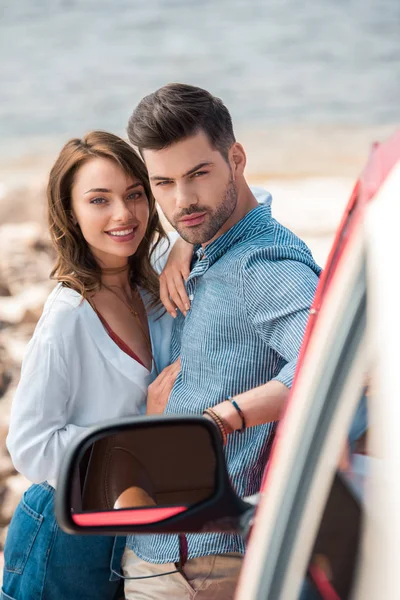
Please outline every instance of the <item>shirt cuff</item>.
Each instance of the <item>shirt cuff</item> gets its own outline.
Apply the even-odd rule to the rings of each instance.
[[[278,374],[277,376],[271,379],[283,383],[289,390],[292,386],[296,369],[297,359],[292,361],[291,361],[284,366]]]

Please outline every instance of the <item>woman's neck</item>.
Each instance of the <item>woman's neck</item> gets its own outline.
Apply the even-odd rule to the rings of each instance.
[[[127,264],[120,267],[113,268],[107,267],[102,267],[101,272],[101,279],[102,283],[106,286],[114,286],[121,287],[125,289],[129,289],[129,265]]]

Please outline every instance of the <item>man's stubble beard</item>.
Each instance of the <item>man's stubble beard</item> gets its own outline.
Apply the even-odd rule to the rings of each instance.
[[[233,213],[237,205],[237,190],[233,179],[231,178],[226,188],[222,203],[211,213],[207,207],[196,206],[186,211],[182,211],[177,220],[172,221],[167,218],[172,226],[176,229],[181,237],[190,244],[203,244],[213,239],[218,232],[230,217]],[[207,212],[206,222],[192,228],[181,226],[178,220],[185,216],[203,212]]]

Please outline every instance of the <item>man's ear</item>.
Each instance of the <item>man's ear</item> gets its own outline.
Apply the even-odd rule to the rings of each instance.
[[[229,153],[230,157],[230,162],[233,174],[236,176],[243,175],[246,164],[246,154],[243,147],[239,142],[235,142],[230,149]]]

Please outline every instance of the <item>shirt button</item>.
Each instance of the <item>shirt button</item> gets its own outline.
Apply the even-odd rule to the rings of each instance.
[[[194,294],[190,294],[189,296],[189,300],[192,301],[194,298]]]

